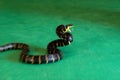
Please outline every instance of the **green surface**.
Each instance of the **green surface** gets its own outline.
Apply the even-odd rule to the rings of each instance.
[[[46,54],[46,47],[49,42],[58,38],[55,33],[56,27],[60,24],[67,24],[72,23],[75,27],[71,30],[74,37],[74,42],[70,45],[61,49],[63,53],[63,59],[60,61],[52,64],[34,65],[26,64],[19,62],[20,51],[16,50],[8,51],[0,53],[0,80],[120,80],[120,0],[67,0],[63,0],[59,1],[55,0],[46,1],[40,0],[41,1],[35,0],[0,0],[0,45],[3,45],[7,43],[16,42],[21,42],[26,43],[30,45],[31,53],[29,54]]]

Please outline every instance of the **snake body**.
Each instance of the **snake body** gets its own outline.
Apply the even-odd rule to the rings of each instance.
[[[62,52],[56,47],[60,47],[68,45],[73,41],[73,37],[71,33],[70,34],[70,29],[72,26],[72,24],[67,24],[69,25],[59,25],[56,29],[56,33],[60,39],[54,40],[50,42],[47,46],[47,48],[48,54],[46,55],[30,55],[29,52],[29,46],[27,44],[21,43],[11,43],[1,46],[0,47],[0,52],[1,52],[13,49],[18,49],[22,50],[21,54],[20,55],[20,61],[27,63],[34,64],[42,64],[47,63],[45,64],[58,61],[62,59]]]

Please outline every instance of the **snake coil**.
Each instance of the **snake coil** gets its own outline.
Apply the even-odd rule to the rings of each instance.
[[[42,64],[47,63],[45,64],[61,60],[62,58],[62,52],[56,47],[60,47],[65,46],[70,44],[73,40],[72,34],[69,32],[71,32],[70,29],[72,26],[72,24],[67,24],[69,25],[64,26],[66,25],[59,25],[56,29],[56,33],[60,39],[54,40],[50,42],[47,46],[47,48],[48,54],[46,55],[32,55],[28,54],[29,52],[29,46],[27,44],[21,43],[10,43],[3,46],[0,46],[0,52],[1,52],[12,49],[18,49],[22,50],[22,51],[20,55],[20,61],[27,63],[34,64]]]

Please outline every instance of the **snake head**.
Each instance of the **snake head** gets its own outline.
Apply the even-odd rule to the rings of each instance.
[[[66,25],[66,32],[71,32],[70,28],[74,27],[73,26],[73,24],[70,24]]]

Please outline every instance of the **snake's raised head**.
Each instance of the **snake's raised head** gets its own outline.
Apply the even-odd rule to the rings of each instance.
[[[60,33],[62,34],[67,32],[71,32],[70,28],[74,27],[73,26],[72,24],[64,25],[63,24],[59,25],[56,29],[56,32],[57,34]]]
[[[66,32],[71,32],[70,28],[74,27],[73,26],[73,24],[70,24],[66,25]]]

